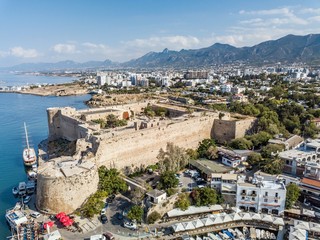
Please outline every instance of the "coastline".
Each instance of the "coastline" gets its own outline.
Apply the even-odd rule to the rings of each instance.
[[[84,95],[89,93],[88,89],[84,86],[82,86],[78,84],[71,84],[63,85],[65,84],[61,85],[47,86],[42,87],[38,87],[30,89],[16,90],[6,90],[0,91],[0,93],[12,93],[25,94],[39,96],[71,96]]]

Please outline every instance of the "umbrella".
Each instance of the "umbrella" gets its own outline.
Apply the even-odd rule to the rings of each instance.
[[[223,223],[223,221],[220,216],[216,216],[215,218],[210,218],[212,219],[214,224],[219,224]]]
[[[60,220],[61,223],[67,222],[69,219],[69,217],[65,216],[66,217],[61,217]]]
[[[73,222],[70,218],[69,220],[63,223],[64,226],[71,226]]]
[[[67,215],[63,212],[61,212],[57,214],[56,217],[56,218],[60,219],[60,218],[65,216]]]
[[[48,229],[46,228],[51,227],[54,225],[54,222],[50,221],[49,222],[45,222],[43,225],[44,229]]]
[[[246,213],[242,216],[242,220],[252,220],[252,218],[250,214],[251,213]]]
[[[237,221],[242,220],[242,217],[237,213],[233,213],[229,215],[232,217],[233,221]]]

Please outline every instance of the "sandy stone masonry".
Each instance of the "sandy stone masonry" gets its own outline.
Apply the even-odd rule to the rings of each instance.
[[[244,136],[253,127],[254,119],[233,119],[228,112],[219,121],[219,113],[206,111],[196,108],[192,114],[185,108],[164,103],[157,103],[153,101],[146,101],[137,103],[76,111],[74,108],[67,107],[63,108],[51,108],[47,109],[49,133],[48,141],[63,139],[76,142],[76,150],[73,156],[63,157],[48,156],[45,151],[45,147],[41,149],[38,179],[37,194],[37,205],[39,209],[55,212],[61,211],[72,212],[82,204],[86,198],[96,191],[98,182],[98,167],[102,165],[109,167],[115,167],[120,170],[126,167],[145,166],[156,163],[160,147],[164,149],[169,141],[178,146],[186,148],[196,148],[199,142],[206,138],[215,137],[218,142]],[[110,113],[114,114],[120,119],[128,119],[128,126],[112,129],[100,129],[100,125],[92,122],[92,120],[104,118]],[[150,119],[142,115],[143,110],[149,103],[153,108],[164,107],[168,110],[171,119],[156,118]]]

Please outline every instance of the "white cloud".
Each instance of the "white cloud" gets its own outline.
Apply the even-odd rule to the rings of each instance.
[[[320,16],[315,16],[308,18],[308,21],[313,22],[320,22]]]
[[[73,44],[57,44],[52,47],[53,51],[54,51],[58,53],[66,53],[70,54],[71,53],[75,53],[76,51],[76,46]]]
[[[184,36],[178,35],[176,36],[154,37],[147,38],[143,39],[135,39],[130,41],[124,42],[124,45],[128,47],[149,48],[155,48],[159,50],[161,48],[167,48],[175,50],[183,48],[191,48],[195,47],[199,45],[200,41],[197,37],[191,36]]]
[[[251,11],[247,11],[243,10],[239,11],[239,14],[243,14],[256,15],[289,15],[291,14],[291,10],[288,8],[276,8],[274,9],[261,10]]]
[[[303,8],[305,9],[301,9],[299,12],[299,13],[306,14],[320,14],[320,8]]]
[[[25,49],[19,46],[18,47],[14,47],[10,49],[9,54],[16,57],[29,58],[34,58],[39,56],[39,52],[38,54],[37,50],[33,49]]]

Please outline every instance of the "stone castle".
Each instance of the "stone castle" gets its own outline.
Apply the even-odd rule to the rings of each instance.
[[[47,109],[49,133],[47,143],[64,139],[75,143],[75,151],[67,157],[63,153],[57,154],[51,154],[46,143],[39,151],[39,163],[37,193],[37,208],[54,213],[61,211],[69,213],[76,209],[93,193],[97,190],[98,180],[98,167],[102,165],[122,170],[128,167],[133,168],[157,163],[157,158],[160,148],[165,148],[168,142],[172,142],[176,145],[185,148],[196,148],[202,139],[214,137],[217,142],[229,141],[238,137],[242,137],[252,129],[255,122],[254,118],[235,119],[226,113],[219,117],[219,113],[206,111],[200,108],[194,107],[193,113],[187,108],[164,103],[157,103],[153,101],[147,102],[76,111],[73,107]],[[110,129],[101,129],[99,124],[91,120],[105,119],[111,113],[119,118],[128,120],[127,126]],[[166,108],[170,118],[147,118],[143,113],[143,109],[149,105],[153,108]]]

